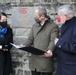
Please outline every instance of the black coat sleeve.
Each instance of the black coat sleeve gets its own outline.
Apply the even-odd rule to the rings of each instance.
[[[11,28],[11,33],[8,45],[8,49],[9,51],[12,47],[13,46],[9,43],[13,43],[13,33]]]
[[[5,39],[2,44],[2,48],[4,49],[5,48],[9,50],[12,48],[12,45],[9,43],[13,43],[13,33],[11,28],[8,28],[7,33],[5,35]]]

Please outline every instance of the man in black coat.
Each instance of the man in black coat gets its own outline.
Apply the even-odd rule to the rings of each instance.
[[[58,13],[58,19],[57,19],[60,24],[62,24],[61,29],[61,33],[60,31],[61,34],[58,40],[58,38],[55,39],[55,43],[56,47],[58,50],[57,66],[57,68],[56,75],[76,75],[76,17],[74,16],[74,12],[72,7],[70,6],[72,5],[64,5],[60,7],[59,6]]]

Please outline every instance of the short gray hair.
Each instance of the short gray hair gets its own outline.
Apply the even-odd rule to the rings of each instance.
[[[67,15],[71,18],[75,16],[75,14],[72,6],[70,5],[62,5],[64,6],[60,6],[58,9],[59,12],[60,10],[61,14],[62,15]]]
[[[45,8],[41,6],[39,6],[35,9],[38,10],[39,15],[42,16],[40,15],[45,15],[45,18],[47,16],[47,12]]]

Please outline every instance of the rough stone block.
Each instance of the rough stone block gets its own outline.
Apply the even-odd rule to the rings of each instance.
[[[31,27],[34,23],[34,7],[13,7],[12,10],[12,23],[13,27]]]

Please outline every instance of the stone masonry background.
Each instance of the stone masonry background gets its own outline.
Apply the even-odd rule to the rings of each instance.
[[[34,10],[36,6],[41,5],[45,7],[46,8],[47,8],[48,15],[49,15],[54,22],[56,22],[57,13],[55,12],[58,10],[56,10],[58,6],[65,4],[72,4],[73,8],[75,8],[76,6],[76,0],[0,0],[0,11],[3,11],[7,13],[8,17],[8,24],[12,27],[13,31],[13,33],[14,43],[19,45],[20,44],[24,44],[28,37],[32,26],[34,23]],[[13,63],[13,74],[11,75],[31,75],[30,69],[29,66],[29,58],[31,55],[31,54],[24,51],[19,50],[13,47],[11,50],[11,54]]]

